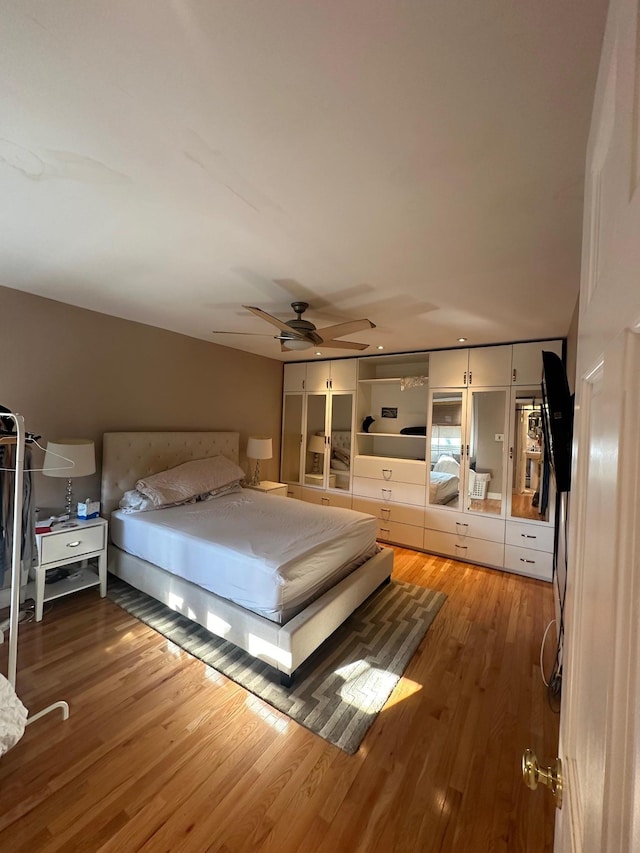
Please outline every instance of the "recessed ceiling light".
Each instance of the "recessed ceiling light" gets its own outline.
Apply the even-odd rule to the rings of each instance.
[[[377,348],[378,350],[382,350],[385,348],[381,345],[378,345]]]
[[[458,340],[458,342],[466,342],[467,338],[465,337],[460,337],[456,340]]]

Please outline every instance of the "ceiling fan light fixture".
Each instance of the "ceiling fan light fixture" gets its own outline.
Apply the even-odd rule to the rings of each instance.
[[[305,340],[299,339],[292,339],[288,340],[283,340],[282,343],[285,349],[300,351],[308,349],[314,346],[313,342]]]

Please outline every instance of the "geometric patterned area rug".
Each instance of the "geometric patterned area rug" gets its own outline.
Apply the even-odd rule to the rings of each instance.
[[[446,598],[445,594],[400,581],[392,581],[373,594],[298,668],[292,688],[281,687],[278,673],[271,666],[253,658],[242,650],[118,579],[110,577],[108,595],[114,602],[188,652],[310,730],[351,755],[356,752],[366,732],[386,702]]]

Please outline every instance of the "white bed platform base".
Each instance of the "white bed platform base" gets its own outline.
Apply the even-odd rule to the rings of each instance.
[[[148,562],[128,554],[113,546],[109,550],[108,571],[214,633],[281,671],[283,684],[289,684],[295,671],[345,620],[370,595],[392,575],[393,551],[384,548],[284,625],[279,625],[199,587]],[[125,432],[104,434],[101,501],[106,517],[116,508],[124,491],[134,488],[137,479],[190,460],[220,454],[239,463],[239,434],[235,432]]]
[[[348,617],[378,587],[390,578],[393,566],[393,552],[384,548],[335,586],[282,626],[199,587],[150,563],[111,546],[108,561],[109,571],[126,582],[202,626],[212,633],[240,647],[254,657],[269,664],[286,676],[291,677],[295,671]]]

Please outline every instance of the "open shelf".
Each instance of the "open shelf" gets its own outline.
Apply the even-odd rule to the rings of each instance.
[[[63,579],[50,584],[45,584],[45,590],[44,601],[47,602],[66,595],[73,592],[99,585],[100,581],[99,577],[95,570],[90,567],[84,567],[77,571],[71,570],[74,576]]]

